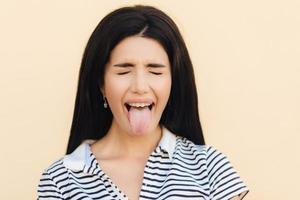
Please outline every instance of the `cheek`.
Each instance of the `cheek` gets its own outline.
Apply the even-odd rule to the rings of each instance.
[[[157,97],[161,103],[162,107],[163,106],[167,103],[170,93],[171,89],[171,79],[172,78],[168,77],[166,78],[165,78],[158,80],[155,82],[154,83],[155,90]]]
[[[108,75],[105,80],[105,90],[106,96],[112,105],[113,104],[117,104],[121,102],[121,99],[125,92],[126,92],[127,86],[128,85],[127,81],[121,79],[115,76],[110,76]]]

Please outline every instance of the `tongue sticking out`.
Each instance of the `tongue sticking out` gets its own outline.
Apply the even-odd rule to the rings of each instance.
[[[150,122],[151,114],[151,112],[149,108],[147,107],[141,108],[131,107],[129,111],[129,120],[132,131],[137,134],[143,134],[147,128]]]

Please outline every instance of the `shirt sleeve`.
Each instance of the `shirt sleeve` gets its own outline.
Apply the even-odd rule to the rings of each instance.
[[[239,196],[242,200],[249,191],[246,185],[242,180],[233,167],[226,155],[225,155],[218,150],[211,146],[207,146],[207,168],[210,190],[210,199],[215,200],[229,200],[234,197]]]
[[[58,188],[56,184],[53,180],[50,174],[47,170],[44,170],[43,174],[41,176],[40,181],[38,187],[38,200],[49,199],[55,200],[59,199],[63,199],[63,197]]]

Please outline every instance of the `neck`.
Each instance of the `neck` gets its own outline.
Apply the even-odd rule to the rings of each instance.
[[[144,135],[136,136],[138,135],[133,135],[123,130],[113,121],[111,127],[105,137],[98,141],[94,148],[97,153],[99,157],[106,158],[147,158],[151,153],[157,146],[161,138],[162,134],[162,128],[158,125],[153,131],[148,133]]]

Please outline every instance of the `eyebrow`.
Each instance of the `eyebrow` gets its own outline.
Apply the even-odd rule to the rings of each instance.
[[[121,63],[113,65],[113,66],[118,67],[125,67],[123,68],[130,67],[134,67],[134,64],[126,62],[125,63]],[[146,67],[161,68],[166,67],[165,65],[157,63],[150,63],[146,65],[148,66]]]

